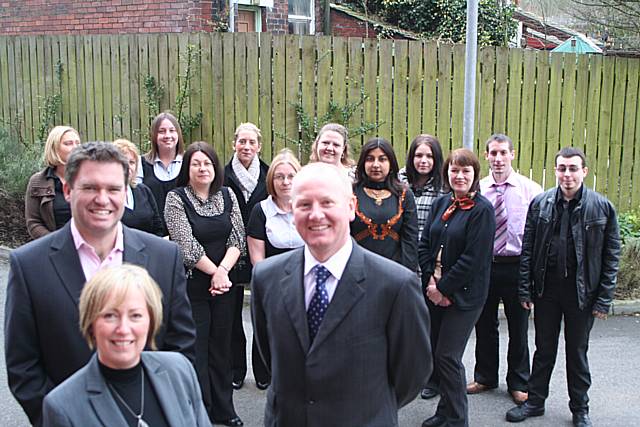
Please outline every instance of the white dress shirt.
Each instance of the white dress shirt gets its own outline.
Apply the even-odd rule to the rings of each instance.
[[[314,258],[307,245],[305,245],[304,254],[304,277],[305,299],[305,310],[308,309],[311,300],[315,291],[315,273],[312,269],[318,264],[323,265],[332,275],[326,280],[325,285],[330,303],[331,301],[351,254],[353,246],[352,240],[350,237],[345,244],[333,255],[325,262],[321,263]]]

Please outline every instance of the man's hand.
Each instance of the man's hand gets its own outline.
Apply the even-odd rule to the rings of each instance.
[[[522,307],[527,310],[531,310],[533,307],[533,303],[529,301],[525,301],[527,302],[521,302]]]
[[[595,310],[593,310],[592,313],[595,318],[602,320],[606,320],[607,318],[607,313]]]

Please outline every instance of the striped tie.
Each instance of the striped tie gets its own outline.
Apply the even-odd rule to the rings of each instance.
[[[496,195],[494,205],[496,224],[496,229],[494,241],[494,255],[501,255],[507,247],[507,212],[504,197],[504,193],[506,189],[506,184],[501,184],[495,183],[493,184]]]

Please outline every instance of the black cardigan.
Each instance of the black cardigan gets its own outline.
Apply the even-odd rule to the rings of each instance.
[[[450,299],[459,309],[468,310],[480,307],[485,303],[488,294],[495,230],[495,215],[493,205],[478,192],[474,198],[475,206],[469,210],[456,210],[445,223],[440,217],[451,204],[451,195],[442,196],[435,200],[421,237],[418,253],[422,275],[423,289],[434,272],[436,257],[442,247],[442,276],[437,285],[438,290]]]

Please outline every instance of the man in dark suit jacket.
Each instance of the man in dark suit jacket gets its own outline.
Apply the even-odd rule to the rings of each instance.
[[[416,275],[400,265],[359,247],[350,237],[349,223],[355,216],[355,202],[348,177],[334,166],[315,162],[303,168],[293,181],[293,207],[295,226],[305,242],[305,247],[266,260],[255,266],[252,284],[252,313],[256,340],[260,353],[272,375],[265,412],[265,426],[396,426],[398,409],[413,399],[432,370],[428,315]]]
[[[187,296],[183,264],[176,245],[152,235],[125,227],[120,222],[124,207],[128,169],[127,161],[115,147],[108,143],[88,143],[75,149],[67,161],[64,193],[71,206],[72,220],[61,229],[11,252],[5,314],[5,351],[9,384],[12,392],[34,425],[40,425],[43,398],[52,389],[88,362],[92,353],[79,332],[78,301],[84,283],[101,267],[126,262],[139,265],[147,269],[162,290],[164,319],[156,341],[158,349],[181,352],[194,361],[195,329]]]

